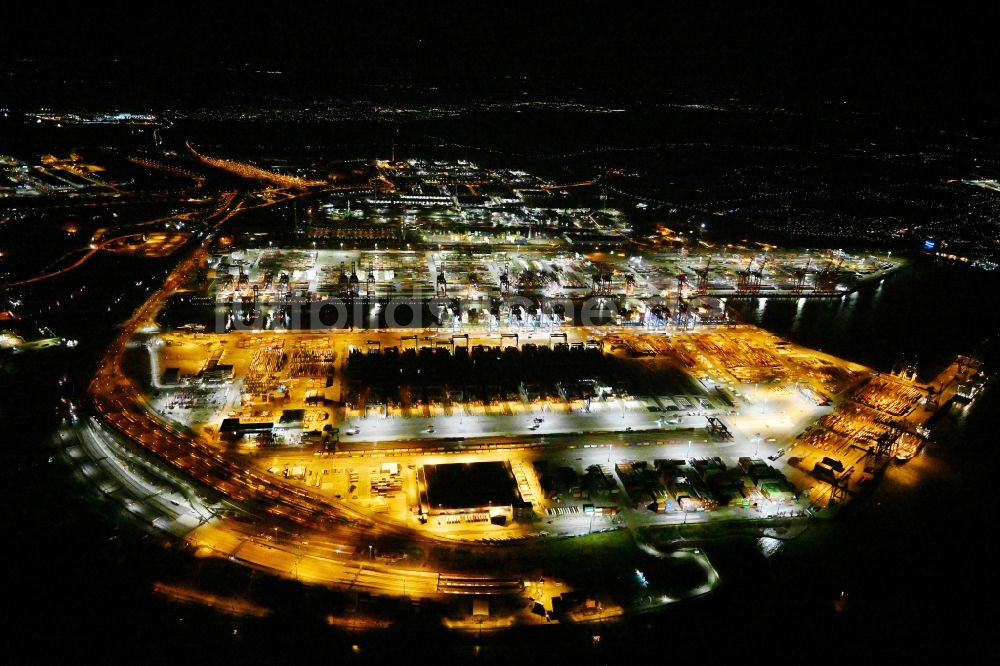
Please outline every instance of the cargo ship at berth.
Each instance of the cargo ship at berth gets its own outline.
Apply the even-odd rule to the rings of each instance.
[[[948,376],[954,371],[951,380],[954,384],[954,393],[946,399],[949,406],[954,409],[968,410],[982,392],[988,380],[988,376],[982,369],[982,362],[975,357],[958,355],[951,367],[942,372],[939,393],[948,380]],[[930,434],[928,423],[915,426],[915,432],[901,432],[892,445],[892,454],[897,462],[905,462],[919,453]],[[932,393],[930,398],[925,400],[929,410],[936,412],[939,398]]]
[[[894,444],[894,457],[897,462],[906,462],[915,456],[922,448],[926,440],[924,437],[910,433],[902,433]]]
[[[983,390],[988,380],[987,376],[982,370],[978,369],[968,379],[959,382],[953,399],[956,403],[964,405],[966,408],[972,405]]]

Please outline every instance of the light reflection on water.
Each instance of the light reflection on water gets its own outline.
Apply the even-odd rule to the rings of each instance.
[[[756,547],[758,551],[765,559],[773,556],[781,550],[784,542],[782,540],[770,537],[759,537],[756,542]]]
[[[827,573],[830,586],[816,594],[883,585],[894,595],[910,590],[915,576],[936,575],[940,554],[935,534],[970,534],[979,526],[981,508],[990,505],[995,486],[991,466],[983,464],[995,446],[995,434],[1000,428],[1000,391],[990,384],[969,410],[957,405],[940,413],[932,423],[931,441],[912,459],[904,463],[890,462],[882,479],[833,521],[812,521],[806,531],[788,542],[758,536],[742,544],[781,579],[795,579],[788,598],[799,599],[816,569]],[[922,378],[937,372],[958,353],[978,353],[996,384],[997,343],[983,344],[984,338],[995,331],[990,317],[981,316],[983,295],[1000,287],[998,276],[922,265],[895,274],[858,292],[856,297],[825,299],[769,299],[763,307],[750,299],[732,299],[732,305],[743,313],[744,321],[760,325],[795,342],[886,371],[903,355],[917,358]],[[722,574],[738,578],[749,559],[738,556]],[[869,569],[856,567],[859,555],[876,564]]]
[[[889,371],[901,357],[917,357],[920,377],[933,376],[958,353],[976,353],[989,332],[988,318],[969,316],[982,310],[982,295],[1000,288],[1000,276],[970,269],[959,270],[951,267],[917,264],[841,297],[827,298],[731,298],[729,304],[739,312],[744,322],[761,326],[805,346],[815,348],[884,371]]]

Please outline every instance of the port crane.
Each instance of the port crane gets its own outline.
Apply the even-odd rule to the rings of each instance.
[[[696,291],[698,295],[703,295],[707,293],[708,287],[708,274],[712,261],[712,257],[710,254],[706,260],[704,267],[696,271],[698,278]]]
[[[807,274],[811,265],[811,257],[808,258],[806,266],[803,268],[796,269],[793,273],[794,282],[791,290],[795,293],[801,293],[804,288]]]
[[[834,288],[834,283],[838,272],[845,258],[840,257],[835,265],[831,259],[817,277],[817,284],[820,289],[825,292],[832,292]]]

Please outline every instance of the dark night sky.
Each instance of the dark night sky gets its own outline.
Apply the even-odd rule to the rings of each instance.
[[[996,109],[997,101],[990,82],[997,52],[991,15],[951,8],[915,15],[903,5],[896,9],[849,8],[839,3],[804,3],[783,9],[709,5],[651,13],[652,2],[625,10],[610,3],[561,4],[544,8],[494,3],[450,5],[369,3],[351,12],[299,8],[294,12],[272,2],[253,11],[227,4],[190,11],[157,11],[153,18],[140,17],[124,3],[115,11],[55,11],[43,6],[18,11],[0,29],[0,53],[10,58],[32,57],[31,68],[13,77],[17,94],[31,94],[32,87],[56,79],[112,79],[166,92],[218,88],[221,66],[248,63],[283,70],[288,88],[317,95],[343,93],[343,86],[379,81],[458,87],[470,95],[495,93],[499,81],[528,76],[523,85],[534,94],[612,94],[651,98],[681,93],[737,94],[795,103],[817,98],[846,99],[881,106],[948,110],[960,105],[969,113]]]

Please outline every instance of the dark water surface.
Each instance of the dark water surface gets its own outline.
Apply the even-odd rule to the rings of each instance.
[[[958,266],[935,264],[919,261],[880,281],[865,286],[857,292],[835,299],[751,299],[731,301],[740,311],[745,321],[762,326],[806,346],[822,350],[887,372],[898,359],[916,357],[922,378],[933,376],[958,354],[980,353],[988,363],[996,358],[1000,328],[997,324],[996,299],[1000,283],[1000,275]]]

